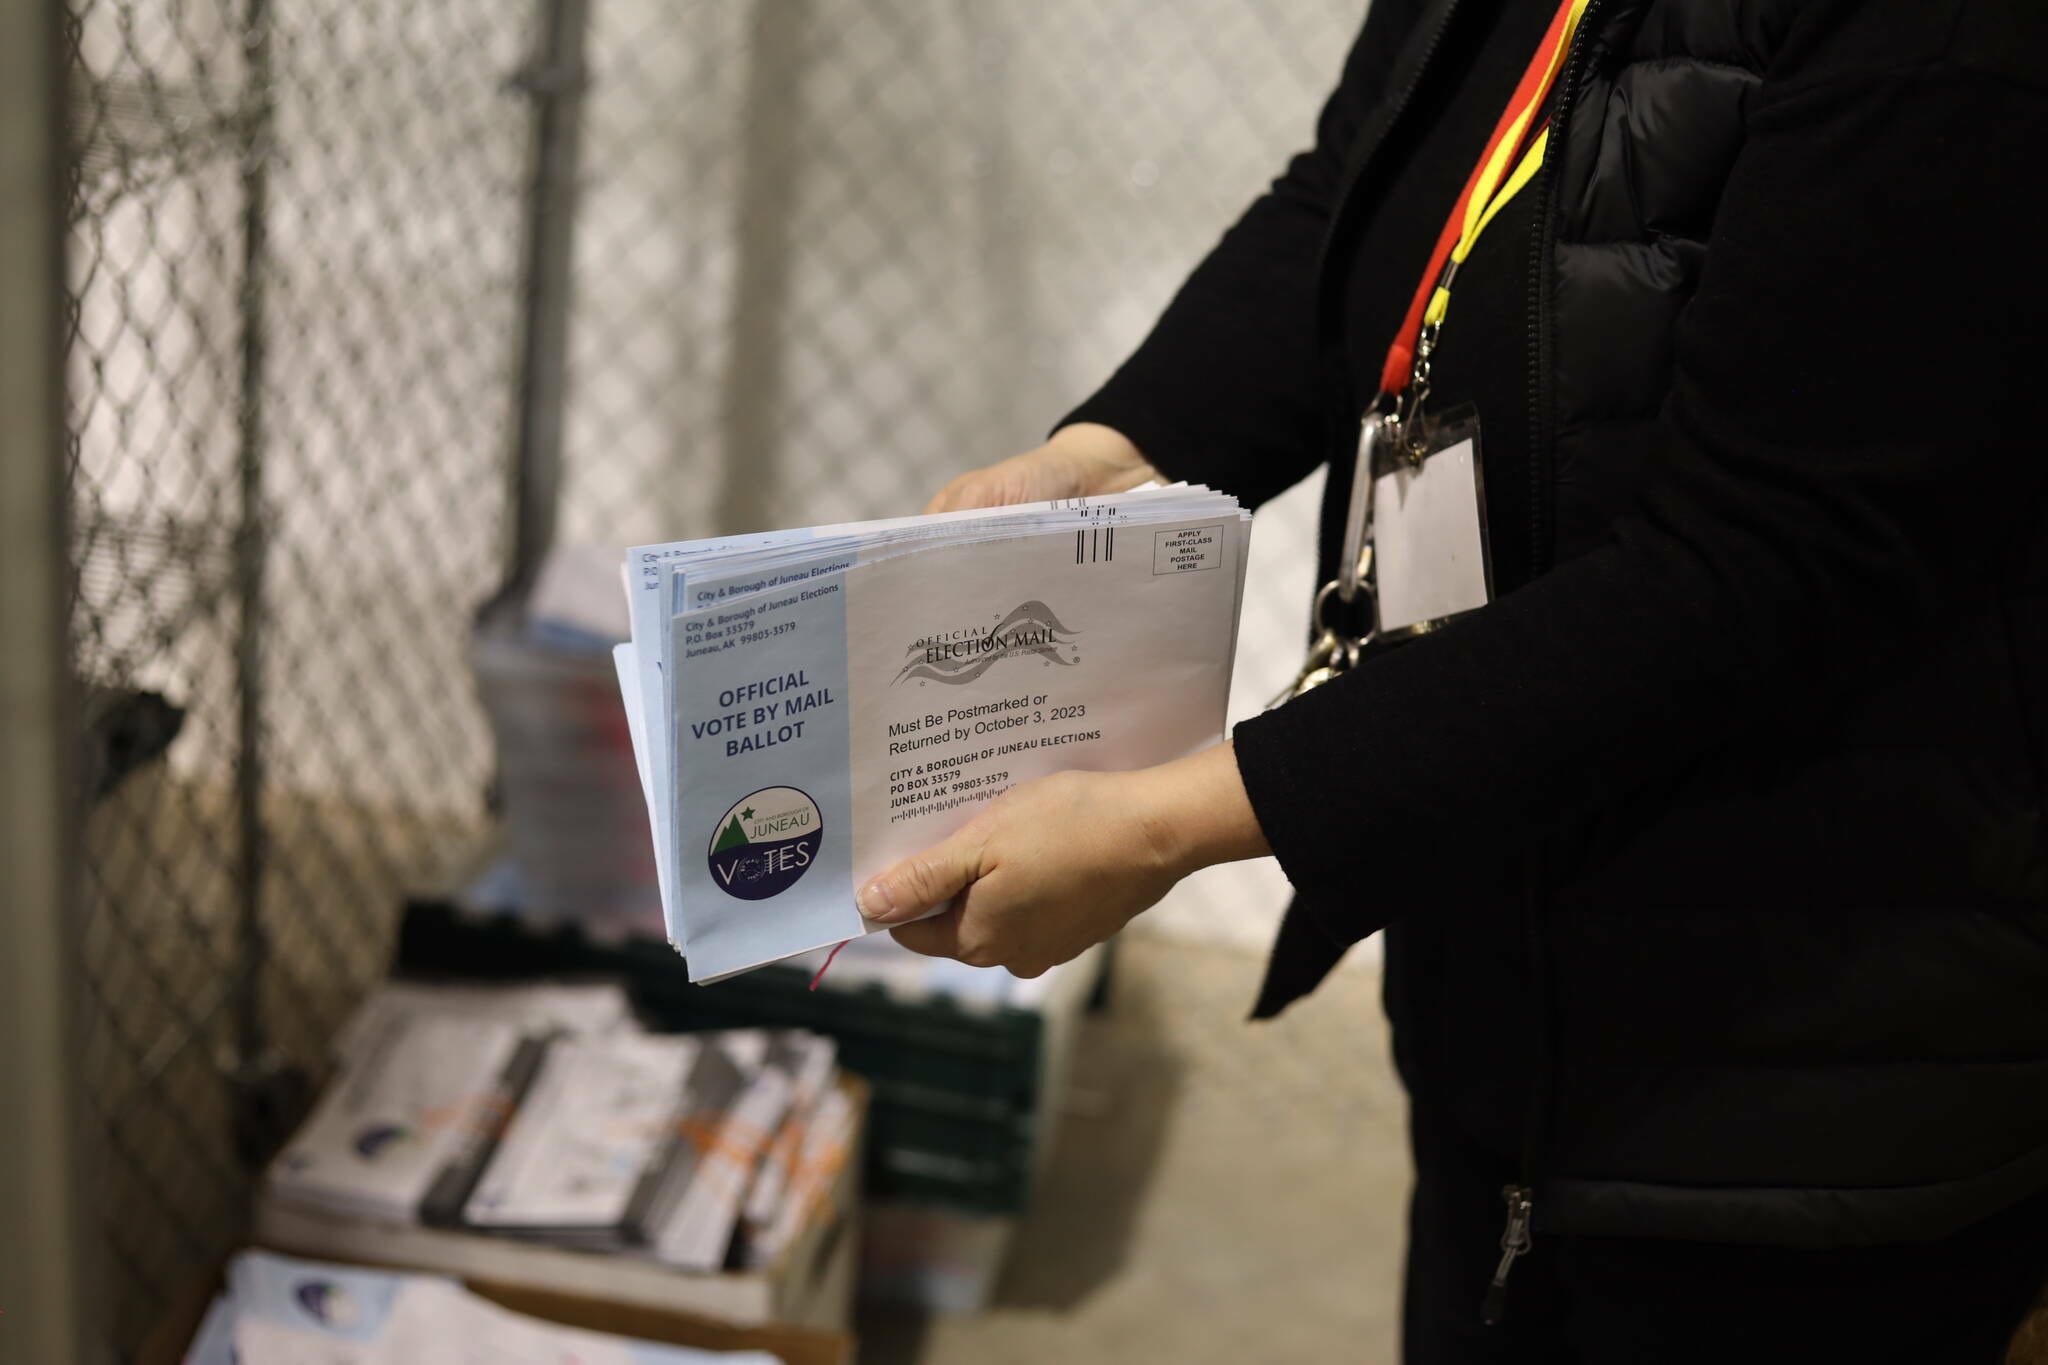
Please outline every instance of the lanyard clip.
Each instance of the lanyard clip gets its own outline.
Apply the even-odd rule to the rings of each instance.
[[[1344,538],[1333,584],[1341,601],[1348,605],[1354,601],[1370,573],[1371,494],[1376,450],[1395,420],[1385,409],[1388,405],[1388,395],[1378,394],[1362,419]]]
[[[1334,579],[1319,590],[1311,615],[1317,637],[1297,675],[1265,707],[1269,711],[1357,667],[1362,649],[1377,635],[1375,594],[1369,581],[1362,586],[1363,597],[1349,614],[1342,605],[1333,605],[1332,595],[1339,585]],[[1365,554],[1369,572],[1370,546]]]
[[[1361,649],[1377,634],[1377,600],[1372,578],[1373,547],[1369,537],[1376,448],[1395,427],[1394,402],[1384,391],[1375,397],[1362,419],[1343,544],[1334,578],[1319,589],[1312,613],[1315,640],[1297,676],[1267,705],[1270,710],[1350,670],[1358,661]]]
[[[1440,322],[1424,323],[1418,335],[1409,381],[1399,399],[1397,416],[1393,419],[1397,450],[1414,466],[1420,466],[1426,450],[1425,424],[1423,418],[1424,407],[1431,391],[1432,355],[1440,333]]]

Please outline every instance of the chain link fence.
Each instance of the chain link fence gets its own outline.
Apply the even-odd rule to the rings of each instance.
[[[533,175],[532,81],[513,82],[559,8],[496,0],[67,0],[73,67],[69,372],[75,657],[90,754],[83,931],[89,1038],[79,1071],[97,1136],[106,1359],[117,1359],[239,1232],[265,1142],[323,1070],[325,1040],[387,959],[399,896],[484,833],[494,755],[464,655],[471,620],[521,540],[515,496],[532,268],[522,257],[537,199],[565,189]],[[581,99],[581,158],[564,406],[556,538],[597,547],[914,510],[950,474],[1028,446],[1120,360],[1214,237],[1303,140],[1362,10],[1361,0],[724,1],[590,0],[585,70],[559,73],[558,97]],[[1276,688],[1300,644],[1314,508],[1300,493],[1262,520],[1246,602],[1239,709]],[[1187,891],[1161,918],[1192,933],[1252,939],[1269,927],[1280,893],[1258,873],[1225,870]]]
[[[266,1113],[287,1115],[343,1013],[384,966],[400,888],[482,823],[491,747],[467,686],[463,649],[469,613],[502,573],[527,121],[503,85],[530,45],[530,7],[489,0],[182,0],[73,0],[70,406],[75,661],[98,767],[86,834],[84,955],[90,1031],[81,1074],[101,1139],[100,1226],[110,1287],[108,1354],[126,1353],[153,1316],[226,1248],[244,1218]]]
[[[1359,0],[1217,0],[1182,6],[1141,0],[985,5],[919,0],[852,6],[801,1],[692,7],[687,18],[657,0],[603,0],[594,7],[563,521],[566,537],[606,545],[764,525],[890,514],[920,503],[949,474],[1028,446],[1123,357],[1206,247],[1302,141],[1362,10]]]

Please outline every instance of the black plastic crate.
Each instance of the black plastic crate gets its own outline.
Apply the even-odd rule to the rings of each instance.
[[[867,1190],[876,1196],[915,1198],[981,1213],[1014,1212],[1025,1203],[1040,1115],[1044,1018],[1038,1012],[1016,1009],[966,1010],[944,995],[914,1002],[895,999],[879,988],[811,991],[809,972],[775,965],[705,987],[688,983],[681,958],[666,944],[648,940],[598,943],[573,926],[539,927],[514,915],[478,915],[439,901],[409,903],[400,930],[396,968],[407,974],[497,979],[588,974],[620,978],[649,1027],[677,1031],[746,1027],[801,1027],[835,1039],[842,1065],[870,1082]]]

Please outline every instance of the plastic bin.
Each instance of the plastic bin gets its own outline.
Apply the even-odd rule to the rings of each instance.
[[[687,983],[680,959],[665,942],[599,942],[573,922],[541,928],[524,916],[474,914],[447,903],[419,902],[409,905],[399,933],[398,970],[412,974],[504,978],[587,973],[619,976],[650,1027],[680,1031],[738,1027],[801,1027],[836,1039],[840,1065],[872,1086],[867,1149],[866,1189],[874,1197],[912,1199],[984,1215],[1020,1211],[1047,1146],[1049,1098],[1058,1093],[1074,1023],[1092,995],[1103,958],[1099,953],[1069,965],[1036,1007],[961,1008],[947,995],[907,1001],[876,989],[811,991],[809,972],[772,966],[706,987]]]

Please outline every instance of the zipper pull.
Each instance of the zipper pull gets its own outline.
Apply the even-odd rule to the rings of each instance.
[[[1507,1282],[1516,1259],[1531,1249],[1531,1218],[1533,1210],[1533,1188],[1511,1185],[1503,1188],[1503,1197],[1507,1207],[1507,1220],[1500,1242],[1502,1255],[1484,1299],[1481,1322],[1488,1326],[1498,1325],[1506,1316]]]

